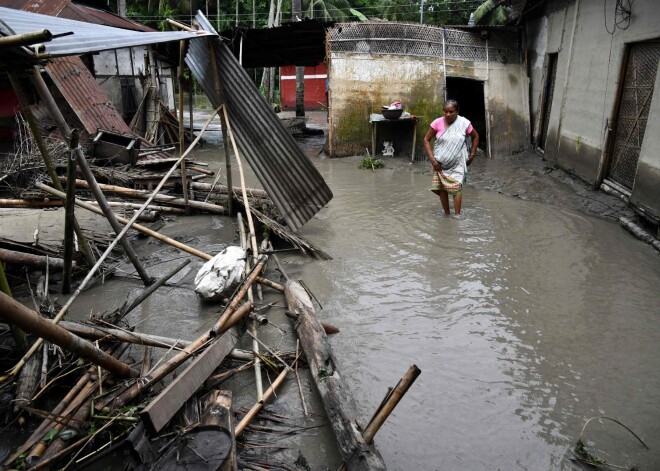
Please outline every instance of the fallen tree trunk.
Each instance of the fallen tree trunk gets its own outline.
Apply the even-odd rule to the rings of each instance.
[[[322,325],[315,316],[312,302],[300,283],[288,280],[285,284],[285,296],[290,317],[294,318],[294,326],[309,365],[312,377],[316,385],[337,440],[339,450],[349,470],[353,471],[386,470],[384,460],[373,444],[368,444],[362,436],[357,420],[358,415],[356,405],[347,385],[338,371],[337,362]]]

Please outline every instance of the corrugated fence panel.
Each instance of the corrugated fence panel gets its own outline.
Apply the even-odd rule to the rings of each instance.
[[[289,226],[296,231],[300,228],[331,200],[332,193],[313,163],[304,155],[291,135],[258,91],[245,71],[229,50],[217,37],[190,42],[186,63],[216,108],[223,102],[216,93],[212,59],[210,54],[214,54],[219,73],[220,87],[224,95],[231,126],[239,149],[272,199]],[[197,20],[208,31],[213,31],[203,16],[198,15]]]

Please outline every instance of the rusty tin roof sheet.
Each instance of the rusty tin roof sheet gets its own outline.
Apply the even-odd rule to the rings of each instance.
[[[39,52],[51,57],[68,56],[141,45],[154,44],[182,40],[187,40],[212,34],[205,32],[192,33],[187,31],[175,32],[151,32],[133,31],[33,13],[8,8],[0,7],[0,18],[17,34],[43,29],[47,29],[54,35],[67,34],[66,36],[56,37],[51,41],[43,44]]]
[[[45,67],[54,83],[76,115],[85,129],[90,134],[95,134],[98,128],[114,131],[124,134],[132,134],[131,130],[121,117],[110,100],[100,87],[93,76],[78,57],[65,57],[52,61]]]
[[[302,152],[293,138],[263,98],[245,71],[227,47],[215,36],[204,40],[190,42],[186,62],[214,106],[218,107],[222,102],[215,89],[215,78],[212,53],[217,64],[220,88],[223,92],[230,122],[240,153],[247,161],[291,229],[298,230],[332,199],[332,193],[313,163]],[[197,21],[206,31],[215,32],[204,16],[198,12]]]

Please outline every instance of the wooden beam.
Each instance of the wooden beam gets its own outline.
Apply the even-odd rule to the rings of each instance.
[[[285,286],[285,296],[290,317],[295,319],[294,326],[309,365],[311,374],[319,392],[329,420],[335,434],[339,450],[349,470],[353,471],[386,470],[385,464],[382,457],[374,445],[366,442],[361,433],[360,427],[357,422],[358,413],[356,404],[343,377],[338,371],[338,363],[322,326],[314,314],[314,308],[311,300],[301,284],[295,281],[286,281]]]

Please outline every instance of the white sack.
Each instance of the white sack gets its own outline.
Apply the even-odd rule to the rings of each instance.
[[[240,283],[242,275],[245,269],[247,253],[243,248],[231,245],[203,265],[194,279],[195,291],[203,300],[210,301],[220,300],[226,294],[230,292]]]

